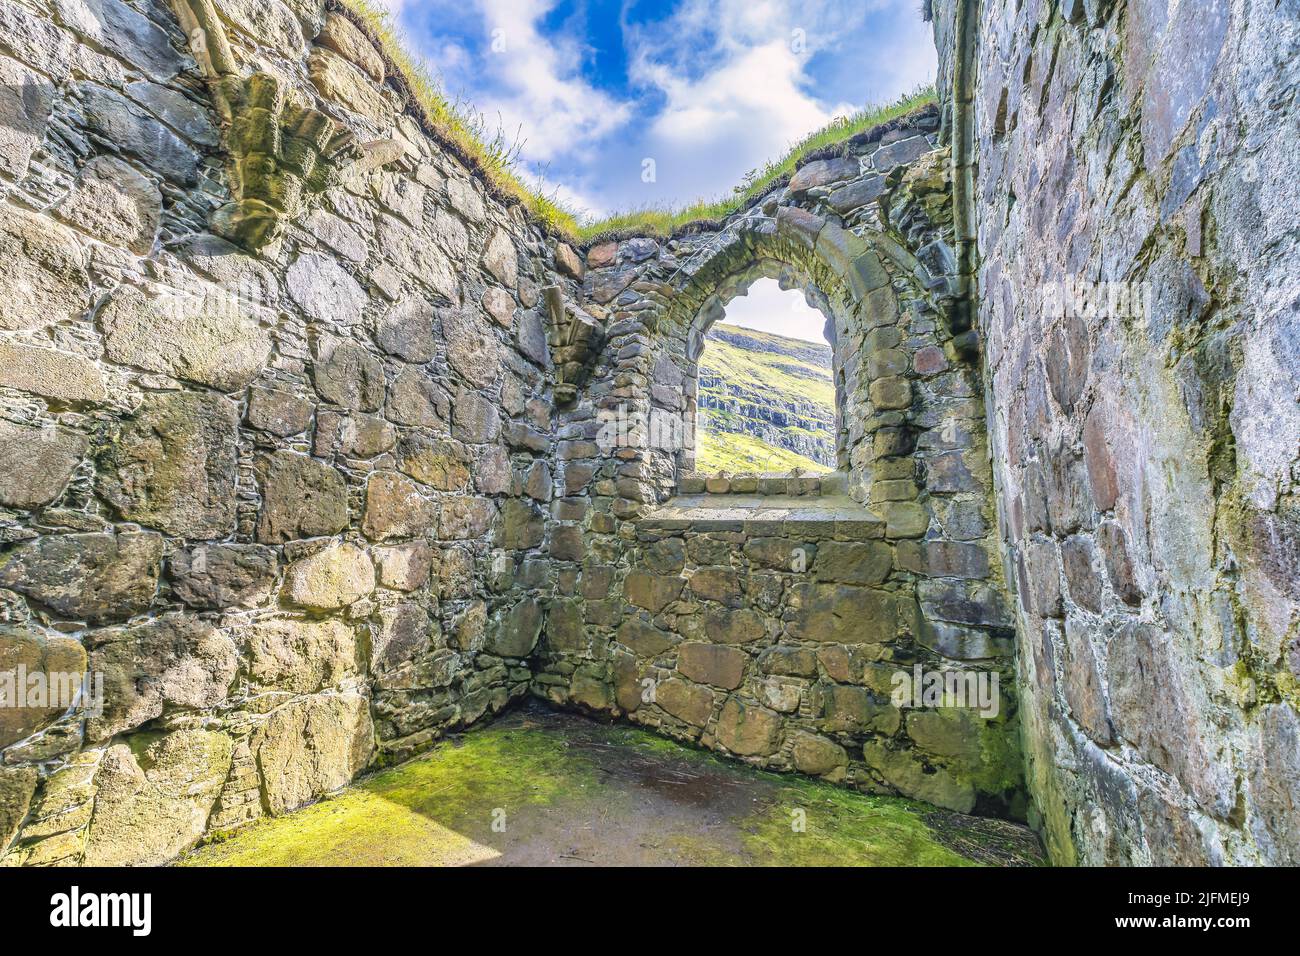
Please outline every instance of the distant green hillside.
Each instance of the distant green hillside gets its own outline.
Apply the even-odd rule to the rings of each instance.
[[[796,466],[808,471],[833,469],[835,453],[835,401],[830,346],[719,323],[710,331],[700,360],[698,402],[699,428],[696,469],[701,472],[730,471],[784,471]]]
[[[698,437],[696,471],[711,475],[721,470],[733,473],[784,472],[797,467],[805,472],[823,472],[828,470],[826,466],[790,451],[770,445],[760,439],[740,434],[701,431]]]

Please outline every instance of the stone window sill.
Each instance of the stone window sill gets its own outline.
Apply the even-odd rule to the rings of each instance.
[[[847,540],[863,540],[884,538],[885,522],[849,496],[840,494],[805,495],[683,494],[670,499],[641,518],[637,523],[639,529],[664,531],[741,532],[751,536],[776,536],[792,533],[792,526],[798,526],[798,532],[802,537]]]

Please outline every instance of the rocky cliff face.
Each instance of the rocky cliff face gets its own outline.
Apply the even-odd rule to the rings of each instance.
[[[707,432],[749,436],[756,442],[773,449],[772,467],[746,470],[784,470],[789,466],[779,450],[790,452],[828,470],[835,467],[835,411],[831,347],[824,345],[719,323],[710,330],[699,365],[699,427]],[[697,469],[707,472],[731,466],[724,453],[699,459]]]

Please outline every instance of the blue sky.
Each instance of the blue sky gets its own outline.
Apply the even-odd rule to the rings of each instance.
[[[596,218],[615,211],[654,205],[673,206],[725,194],[750,171],[840,113],[892,98],[934,78],[935,57],[928,24],[921,22],[917,0],[678,0],[652,3],[635,0],[380,0],[391,10],[408,42],[441,80],[448,93],[480,110],[489,126],[521,141],[521,172],[526,179],[544,178],[544,187],[572,208]]]

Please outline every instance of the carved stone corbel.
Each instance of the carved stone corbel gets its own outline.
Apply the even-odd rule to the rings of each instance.
[[[193,54],[207,76],[217,110],[221,114],[232,200],[216,210],[210,219],[213,231],[249,251],[257,251],[281,235],[285,221],[301,212],[309,195],[328,189],[359,164],[373,169],[397,157],[389,140],[359,146],[349,132],[319,110],[287,104],[282,81],[269,73],[256,70],[246,77],[240,75],[224,30],[211,0],[173,0],[179,19],[188,36]]]
[[[547,339],[556,376],[555,398],[558,405],[570,405],[576,400],[578,390],[586,380],[604,339],[604,330],[596,319],[578,307],[564,302],[561,287],[552,285],[544,287],[543,294],[548,313]]]

